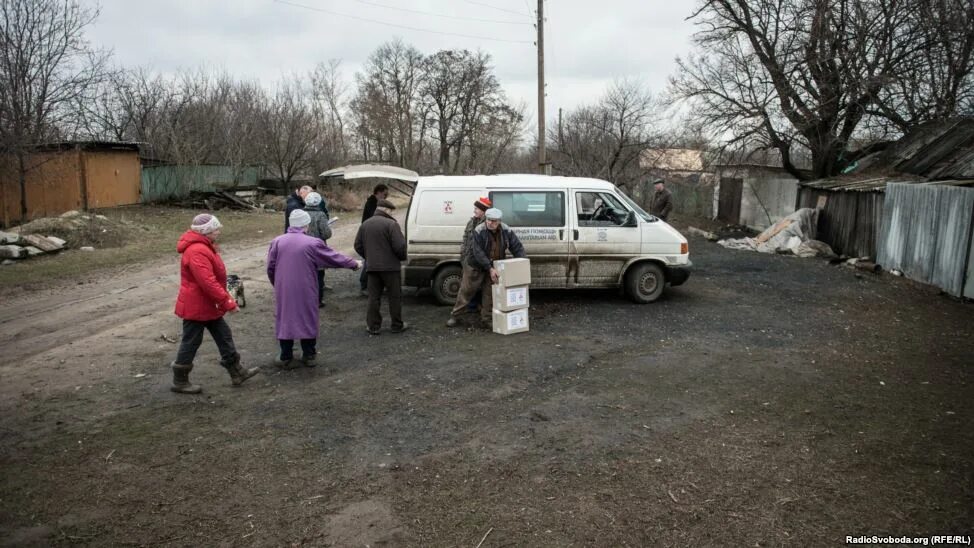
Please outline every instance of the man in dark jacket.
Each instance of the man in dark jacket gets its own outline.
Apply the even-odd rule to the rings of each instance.
[[[665,188],[663,179],[658,178],[653,181],[655,190],[650,205],[650,213],[664,221],[666,221],[673,208],[671,192]]]
[[[378,201],[388,199],[388,187],[383,184],[379,184],[374,187],[372,195],[370,195],[365,204],[361,222],[363,223],[375,214],[377,207]]]
[[[310,186],[305,185],[295,188],[291,195],[289,195],[286,202],[285,217],[285,234],[289,226],[289,219],[291,212],[297,209],[303,209],[305,206],[304,199],[312,190]]]
[[[407,244],[397,221],[392,216],[395,207],[389,200],[377,200],[377,207],[374,215],[359,226],[353,247],[365,260],[365,267],[367,271],[368,304],[366,321],[368,332],[372,335],[379,335],[382,321],[380,309],[382,293],[387,289],[392,333],[401,333],[407,329],[408,325],[402,321],[401,306],[401,262],[407,259]]]
[[[502,211],[493,207],[485,212],[485,222],[476,227],[473,232],[472,243],[468,264],[472,267],[479,270],[483,275],[481,303],[481,319],[486,327],[492,324],[492,285],[497,283],[499,274],[493,266],[493,261],[504,259],[508,250],[516,258],[522,258],[526,256],[523,246],[519,239],[509,226],[501,222]]]
[[[361,223],[364,223],[374,215],[377,208],[378,200],[387,200],[388,194],[388,187],[383,184],[379,184],[374,187],[372,195],[366,201],[363,211]],[[363,268],[359,278],[361,294],[366,295],[367,287],[367,268]]]
[[[476,305],[472,304],[477,293],[482,287],[484,274],[482,270],[473,267],[468,264],[468,260],[471,254],[473,242],[473,233],[477,226],[481,225],[485,219],[485,213],[493,205],[488,197],[480,197],[474,204],[473,215],[468,222],[465,228],[461,245],[461,254],[462,276],[454,307],[447,323],[448,328],[458,325],[459,318],[467,309],[476,310]]]

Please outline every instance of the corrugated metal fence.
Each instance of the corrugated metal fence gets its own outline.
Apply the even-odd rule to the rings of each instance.
[[[869,192],[847,191],[830,192],[825,190],[805,187],[800,187],[798,195],[798,208],[816,208],[821,197],[826,199],[825,206],[819,217],[817,239],[828,243],[836,253],[856,257],[875,257],[877,236],[883,215],[883,203],[884,197],[882,192]]]
[[[182,198],[195,191],[211,192],[228,188],[234,185],[247,186],[256,186],[259,178],[259,168],[255,167],[234,168],[230,166],[220,165],[206,165],[194,166],[176,165],[174,166],[150,166],[142,168],[141,193],[143,203],[158,202]]]
[[[974,242],[972,238],[972,223],[974,219],[974,189],[930,184],[889,183],[886,187],[884,213],[877,243],[877,261],[887,270],[898,269],[911,279],[935,285],[952,295],[974,298],[974,275],[971,271],[974,260]]]

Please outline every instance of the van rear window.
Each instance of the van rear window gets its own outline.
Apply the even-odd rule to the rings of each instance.
[[[565,227],[565,193],[560,191],[496,191],[489,194],[494,207],[500,209],[503,213],[503,222],[513,227]]]

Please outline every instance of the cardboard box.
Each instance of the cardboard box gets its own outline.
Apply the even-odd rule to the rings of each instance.
[[[514,258],[494,261],[494,267],[498,272],[499,275],[498,284],[507,287],[512,287],[524,285],[529,285],[531,282],[531,272],[529,259],[525,258]]]
[[[495,309],[493,311],[493,332],[500,334],[506,335],[529,331],[528,314],[528,308],[523,308],[509,312],[505,312]]]
[[[512,287],[508,287],[498,284],[492,285],[492,298],[493,308],[502,312],[508,312],[529,307],[529,294],[527,285]]]

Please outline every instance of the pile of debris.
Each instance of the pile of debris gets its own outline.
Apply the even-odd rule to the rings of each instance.
[[[66,248],[78,248],[86,251],[94,249],[93,244],[102,247],[111,247],[117,245],[122,241],[124,233],[132,228],[123,226],[103,215],[69,211],[59,216],[39,218],[24,224],[0,232],[0,258],[4,265],[12,264],[17,260],[28,258],[43,254],[56,252]]]
[[[830,259],[835,259],[836,255],[829,245],[815,239],[820,209],[802,208],[776,223],[754,238],[725,239],[718,241],[719,245],[732,249],[750,250],[765,253],[792,254],[801,257],[822,257]]]
[[[64,248],[67,242],[54,236],[44,236],[36,234],[20,234],[16,232],[0,232],[0,259],[3,259],[2,264],[7,265],[13,264],[17,260],[58,251]]]
[[[178,202],[178,205],[189,208],[204,208],[211,211],[222,209],[238,209],[247,210],[264,209],[263,205],[256,201],[258,191],[254,190],[245,190],[232,192],[226,191],[204,192],[193,192],[185,199]]]

